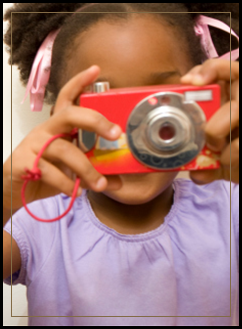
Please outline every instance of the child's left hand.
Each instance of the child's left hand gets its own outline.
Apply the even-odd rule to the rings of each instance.
[[[213,151],[221,152],[220,160],[221,166],[218,170],[203,170],[190,172],[190,177],[196,184],[206,184],[216,180],[223,179],[229,181],[236,183],[239,183],[239,62],[231,62],[231,70],[230,67],[230,61],[218,59],[209,59],[201,65],[195,67],[183,77],[181,79],[181,83],[199,86],[215,83],[221,85],[221,107],[207,123],[205,129],[207,146]],[[230,107],[231,109],[231,145],[230,142]],[[230,105],[230,75],[231,77],[231,108]],[[230,166],[230,160],[231,162],[231,169]]]

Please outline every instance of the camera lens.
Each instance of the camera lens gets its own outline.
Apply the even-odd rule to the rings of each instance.
[[[165,123],[160,127],[159,131],[159,135],[161,139],[167,141],[165,140],[169,140],[173,138],[174,138],[176,131],[174,127],[171,123],[167,122]]]
[[[204,136],[203,125],[206,121],[206,117],[201,108],[195,101],[191,100],[187,101],[181,93],[162,91],[150,95],[141,100],[133,109],[128,119],[126,131],[128,144],[132,154],[139,162],[148,167],[160,170],[176,169],[187,164],[197,156],[204,146]]]

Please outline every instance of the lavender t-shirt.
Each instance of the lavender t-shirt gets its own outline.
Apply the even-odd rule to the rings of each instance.
[[[13,284],[21,283],[27,286],[29,325],[34,326],[229,326],[238,326],[238,231],[239,209],[239,186],[232,184],[231,195],[231,226],[230,222],[230,182],[219,181],[203,186],[197,186],[190,180],[178,179],[174,181],[174,203],[164,222],[159,228],[143,234],[131,235],[120,234],[101,223],[93,212],[85,192],[76,200],[72,209],[63,219],[52,223],[41,223],[29,216],[23,208],[13,216],[13,229],[12,234],[20,249],[22,263],[20,271],[13,274]],[[58,196],[34,202],[28,206],[32,212],[43,218],[53,218],[64,212],[69,204],[70,198],[62,194]],[[11,225],[9,220],[4,229],[11,234]],[[4,281],[10,285],[10,277]]]

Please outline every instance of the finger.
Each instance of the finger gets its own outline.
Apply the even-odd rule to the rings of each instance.
[[[222,80],[215,82],[220,86],[221,100],[221,105],[225,104],[230,98],[230,87],[228,83],[228,82]],[[192,71],[188,74],[181,78],[180,82],[183,84],[193,84],[193,78],[196,73],[199,73],[200,67],[202,65],[195,67],[194,71]],[[233,99],[233,96],[232,97]]]
[[[51,143],[48,147],[43,154],[43,158],[53,161],[60,161],[79,177],[84,180],[89,189],[99,192],[105,189],[107,185],[107,179],[94,169],[91,163],[88,159],[86,155],[84,155],[74,144],[62,139],[58,139]]]
[[[92,66],[86,70],[81,72],[68,81],[65,85],[61,90],[58,96],[55,106],[55,112],[61,110],[74,103],[77,97],[81,96],[80,95],[83,91],[85,87],[86,87],[95,81],[98,76],[100,72],[100,68],[96,65]]]
[[[192,82],[193,77],[200,72],[201,68],[202,65],[198,65],[194,67],[182,77],[181,78],[181,83],[187,84],[191,84]]]
[[[233,182],[237,184],[239,183],[239,139],[236,139],[228,146],[222,154],[220,160],[221,165],[219,169],[206,170],[190,171],[190,177],[193,182],[199,185],[207,184],[213,182],[214,180],[218,180],[222,179]],[[230,160],[231,162],[231,169],[230,166]]]
[[[121,178],[117,175],[108,175],[105,177],[107,181],[107,185],[105,189],[105,191],[114,191],[119,190],[122,186],[122,182]],[[88,185],[83,179],[81,182],[81,186],[85,189],[88,189]]]
[[[202,64],[198,70],[188,72],[187,76],[182,77],[182,81],[188,81],[194,85],[200,86],[208,84],[214,83],[219,80],[224,80],[229,82],[231,77],[231,81],[234,81],[239,78],[239,63],[234,61],[230,63],[230,62],[226,60],[214,59],[209,59]]]
[[[113,191],[119,190],[122,186],[123,184],[121,178],[117,175],[109,175],[105,176],[107,180],[107,186],[105,190],[110,191],[108,190]]]
[[[239,104],[235,101],[231,101],[223,105],[211,118],[206,125],[205,130],[207,146],[213,151],[221,151],[226,143],[226,138],[230,133],[230,129],[233,130],[239,125]]]
[[[221,167],[221,168],[214,170],[194,171],[190,172],[190,177],[193,182],[198,185],[203,185],[211,183],[216,180],[224,180],[233,182],[237,184],[239,184],[239,167],[237,167],[230,171],[230,170],[224,167]]]
[[[76,106],[72,105],[62,111],[57,113],[50,118],[45,124],[46,129],[50,134],[54,135],[60,133],[67,133],[71,131],[75,127],[86,130],[91,132],[95,132],[101,136],[108,139],[114,140],[118,138],[122,132],[121,128],[117,125],[113,123],[106,119],[103,115],[96,111],[91,109]]]
[[[222,165],[228,168],[229,170],[230,166],[230,162],[232,168],[237,168],[239,165],[239,138],[236,138],[231,144],[227,146],[221,155],[220,161]]]
[[[44,191],[42,186],[41,190],[37,192],[40,193],[44,195],[52,194],[54,191],[58,191],[70,196],[72,195],[75,184],[75,182],[65,175],[65,174],[52,164],[46,161],[45,159],[41,158],[38,163],[38,167],[41,171],[41,183],[47,184],[50,188],[51,186],[51,191],[45,190]],[[81,193],[81,188],[80,188],[77,194],[80,195]],[[37,182],[34,182],[37,189],[38,185]],[[33,193],[33,190],[30,192]]]
[[[192,181],[198,185],[201,185],[208,184],[214,181],[214,180],[218,180],[223,179],[223,168],[221,167],[217,169],[207,170],[190,171],[190,174],[189,174]],[[229,175],[228,176],[229,178]]]

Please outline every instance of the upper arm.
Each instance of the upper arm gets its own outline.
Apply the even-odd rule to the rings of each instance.
[[[12,272],[13,273],[14,273],[20,269],[21,265],[21,260],[20,251],[18,246],[16,242],[11,236],[10,234],[3,230],[3,280],[10,276]],[[11,249],[12,251],[12,271],[11,268]],[[12,243],[12,248],[11,246]]]

